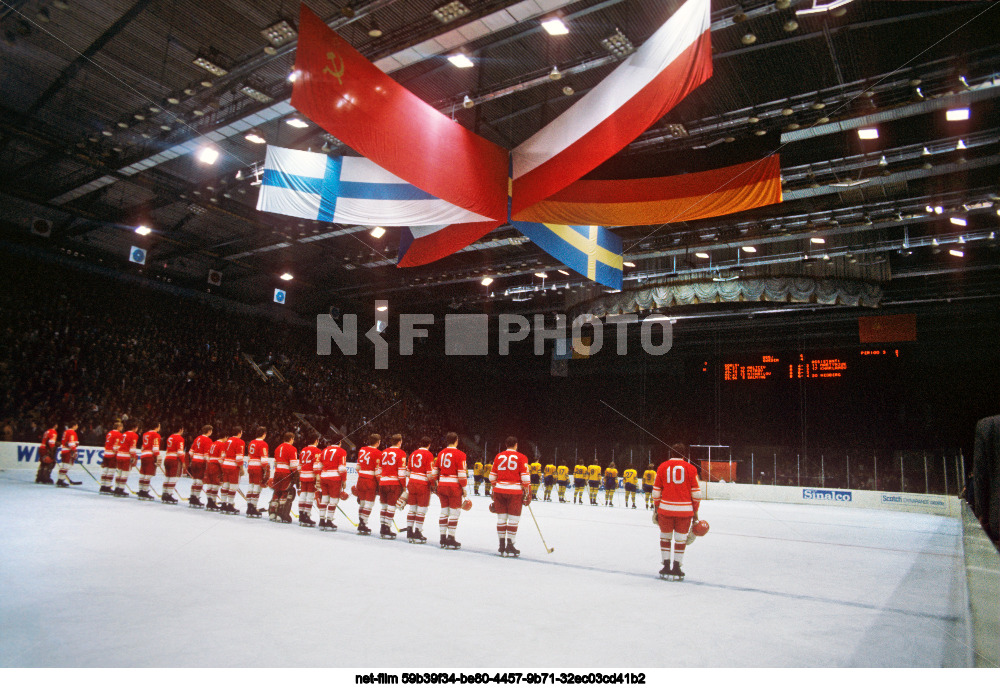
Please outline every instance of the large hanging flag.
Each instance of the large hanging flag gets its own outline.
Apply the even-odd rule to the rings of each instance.
[[[478,223],[489,219],[437,198],[383,169],[371,161],[357,156],[328,156],[324,154],[268,146],[257,209],[300,218],[348,224],[392,226],[464,223]]]
[[[507,151],[469,130],[435,109],[385,74],[327,26],[315,13],[302,4],[295,68],[297,74],[290,103],[316,123],[375,164],[431,195],[485,218],[504,220],[507,214]]]
[[[513,213],[517,217],[522,210],[562,190],[620,151],[712,75],[710,0],[687,0],[642,46],[570,108],[516,148],[513,152]]]
[[[514,221],[512,225],[538,246],[568,267],[591,280],[614,289],[622,289],[623,269],[622,242],[620,237],[600,226],[584,226]]]
[[[504,223],[498,220],[490,220],[483,222],[461,223],[448,225],[412,226],[402,229],[396,267],[415,267],[433,262],[467,246]]]
[[[629,226],[679,222],[721,216],[781,202],[780,166],[778,154],[762,159],[702,172],[651,178],[599,180],[584,179],[576,182],[561,191],[515,215],[515,219],[576,224],[599,224],[609,226]]]

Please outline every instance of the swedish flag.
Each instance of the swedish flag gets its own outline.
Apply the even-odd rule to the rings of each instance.
[[[512,225],[543,250],[569,268],[590,279],[610,288],[622,289],[623,269],[622,239],[602,226],[585,226],[513,221]]]

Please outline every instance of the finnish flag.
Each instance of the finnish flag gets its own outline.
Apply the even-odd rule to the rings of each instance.
[[[345,224],[394,227],[399,226],[442,225],[490,220],[482,216],[437,198],[404,181],[365,158],[354,156],[336,156],[268,146],[257,209],[298,218]]]

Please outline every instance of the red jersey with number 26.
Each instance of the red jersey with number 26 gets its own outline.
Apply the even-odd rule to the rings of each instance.
[[[509,494],[522,494],[523,488],[529,486],[530,480],[527,457],[522,453],[512,450],[507,450],[495,456],[489,476],[489,480],[494,484],[493,489],[494,493]]]
[[[654,498],[659,494],[658,507],[658,513],[671,517],[691,517],[694,512],[692,500],[701,500],[701,493],[697,475],[697,469],[691,464],[679,459],[672,459],[663,463],[658,467],[654,484]]]

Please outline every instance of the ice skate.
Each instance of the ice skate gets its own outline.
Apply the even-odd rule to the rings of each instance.
[[[415,528],[413,531],[413,535],[410,541],[415,544],[423,544],[427,542],[427,538],[424,536],[420,530]]]
[[[101,486],[99,490],[99,494],[104,494],[113,495],[114,493],[113,489],[109,486]]]
[[[137,494],[138,498],[143,501],[152,501],[155,499],[150,492],[146,490],[140,490]]]
[[[177,504],[180,502],[172,495],[164,492],[161,498],[161,502],[168,504]]]
[[[200,500],[198,496],[192,495],[188,499],[189,507],[194,508],[204,508],[204,504]]]
[[[306,512],[300,512],[299,517],[299,525],[306,527],[315,527],[316,523],[312,520],[310,514]]]
[[[68,488],[70,484],[61,478],[55,483],[57,487],[64,488]]]
[[[520,551],[516,549],[512,541],[508,539],[506,541],[505,556],[510,557],[519,557]]]
[[[367,536],[371,534],[371,529],[363,522],[359,522],[357,529],[357,535]]]
[[[456,549],[456,550],[461,548],[461,543],[456,540],[455,536],[449,535],[447,538],[447,548],[452,549]]]

